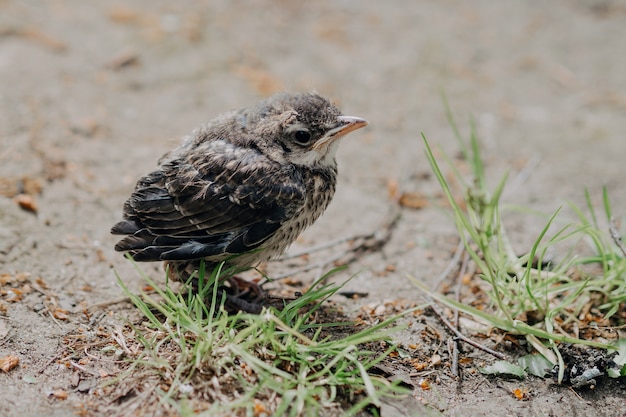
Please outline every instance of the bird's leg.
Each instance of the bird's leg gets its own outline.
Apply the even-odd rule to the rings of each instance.
[[[267,298],[266,294],[258,284],[243,279],[236,276],[230,276],[217,283],[218,299],[225,299],[225,309],[229,312],[234,313],[240,311],[255,314],[259,314],[264,306]],[[180,281],[182,277],[196,292],[199,290],[199,280],[195,272],[197,268],[191,273],[174,265],[165,268],[170,272],[170,277],[174,280]],[[211,289],[208,293],[211,294]]]
[[[242,300],[252,303],[261,304],[266,297],[265,293],[258,284],[243,279],[236,276],[230,276],[227,280],[234,293],[230,296],[236,297]]]
[[[225,307],[227,311],[231,312],[235,312],[242,311],[248,313],[257,314],[261,313],[263,305],[262,303],[253,302],[249,302],[243,299],[231,294],[224,292],[226,299]]]
[[[227,311],[232,312],[242,311],[248,313],[259,314],[262,310],[266,296],[260,287],[256,283],[245,280],[236,276],[229,276],[226,280],[230,286],[221,286],[220,289],[226,298],[225,307]]]

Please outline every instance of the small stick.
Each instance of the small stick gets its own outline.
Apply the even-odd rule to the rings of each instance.
[[[291,254],[287,254],[273,261],[280,262],[299,257],[327,249],[340,244],[353,241],[363,241],[356,246],[350,249],[346,253],[365,252],[372,251],[378,249],[388,242],[395,227],[400,218],[399,209],[397,206],[392,206],[386,220],[381,227],[369,233],[350,236],[341,238],[315,246],[311,248]]]
[[[321,268],[331,263],[338,262],[343,265],[354,261],[365,254],[377,251],[383,247],[389,240],[400,218],[399,209],[397,206],[393,206],[386,222],[379,228],[367,234],[363,234],[339,239],[319,245],[297,253],[285,255],[273,261],[279,262],[291,259],[323,250],[345,242],[360,241],[357,245],[351,247],[347,250],[319,263],[304,266],[304,267],[292,270],[280,275],[273,276],[272,280],[278,279],[319,268]]]
[[[469,260],[469,255],[466,251],[462,251],[463,255],[463,258],[461,266],[459,269],[458,280],[455,292],[455,297],[456,301],[460,301],[460,292],[462,284],[462,280],[465,273],[466,273]],[[458,365],[459,347],[458,339],[453,340],[453,353],[452,370],[453,374],[459,378],[459,383],[461,376],[460,369]],[[460,327],[459,322],[459,311],[454,309],[454,326],[458,331]]]
[[[464,244],[462,239],[459,239],[459,242],[452,258],[446,267],[438,277],[435,282],[433,287],[436,291],[440,287],[442,283],[447,277],[454,267],[456,267],[461,259],[461,257],[464,252]]]
[[[624,247],[617,225],[614,218],[611,218],[609,222],[609,229],[610,235],[613,240],[618,247],[620,249],[624,256],[626,256],[626,247]]]
[[[457,338],[472,346],[485,352],[497,358],[502,360],[506,360],[507,358],[505,355],[500,353],[493,350],[470,339],[464,335],[458,330],[435,308],[431,305],[430,307],[431,309],[442,323],[451,331],[454,333]]]
[[[123,297],[115,299],[106,301],[105,301],[98,303],[92,304],[86,307],[86,310],[88,310],[104,308],[117,304],[125,303],[127,302],[131,302],[131,298],[129,297]]]
[[[58,358],[62,356],[62,355],[66,350],[66,348],[63,348],[58,352],[40,368],[40,369],[36,372],[40,374],[42,373],[46,370],[48,366],[58,359]]]
[[[100,377],[100,374],[94,371],[89,370],[83,366],[80,365],[72,361],[69,361],[70,365],[79,370],[86,373],[91,374],[91,375],[96,377]]]
[[[570,387],[568,387],[571,392],[573,392],[576,397],[578,397],[579,400],[584,401],[585,401],[576,391],[571,385]]]
[[[522,185],[530,176],[539,164],[542,158],[540,154],[535,153],[528,159],[526,164],[508,184],[503,193],[504,195],[508,195],[514,192],[518,186]]]
[[[452,374],[459,380],[456,382],[460,383],[461,381],[461,376],[459,368],[458,363],[459,350],[458,339],[454,338],[452,340],[452,359],[451,370]]]
[[[116,326],[115,332],[114,333],[116,334],[111,333],[111,338],[115,340],[118,344],[125,352],[128,356],[132,357],[133,355],[132,351],[130,350],[126,344],[125,338],[123,334],[122,330],[120,326]]]
[[[348,236],[340,238],[317,245],[297,252],[284,254],[284,255],[276,259],[270,260],[267,262],[281,262],[292,259],[318,252],[341,244],[359,239],[364,239],[372,235],[370,234],[357,234],[359,235]]]
[[[271,280],[272,281],[295,275],[319,268],[322,268],[329,264],[339,260],[345,255],[343,253],[318,263],[310,264],[304,266],[300,268],[295,268],[288,271],[282,274],[272,275]]]

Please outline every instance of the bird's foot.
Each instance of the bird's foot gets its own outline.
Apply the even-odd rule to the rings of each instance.
[[[284,307],[287,302],[295,300],[300,294],[296,294],[296,298],[288,298],[273,296],[267,293],[257,284],[232,275],[225,281],[227,284],[220,287],[226,299],[225,304],[225,309],[229,312],[243,312],[257,314],[261,313],[263,307],[267,307],[272,306],[280,310]]]
[[[226,280],[227,286],[223,286],[226,299],[225,305],[225,309],[230,312],[236,312],[241,311],[256,314],[260,313],[268,298],[266,294],[258,284],[243,279],[235,276],[231,276]]]
[[[265,297],[265,293],[259,285],[254,282],[248,281],[244,279],[240,278],[236,276],[229,276],[226,281],[228,283],[233,295],[237,296],[239,298],[245,299],[251,302],[261,302]]]

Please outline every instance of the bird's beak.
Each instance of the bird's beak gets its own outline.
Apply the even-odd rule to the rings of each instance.
[[[369,124],[365,119],[357,117],[349,116],[338,116],[338,126],[328,132],[328,136],[336,139],[345,135],[353,131],[361,128]]]
[[[366,120],[358,117],[350,116],[339,116],[337,119],[337,126],[328,131],[323,138],[316,142],[313,146],[314,149],[321,149],[327,144],[336,140],[355,130],[357,130],[369,124]]]

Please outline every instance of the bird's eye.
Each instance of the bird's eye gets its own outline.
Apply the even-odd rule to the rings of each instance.
[[[295,132],[295,142],[300,145],[307,145],[309,144],[311,140],[311,133],[305,130],[299,130]]]

